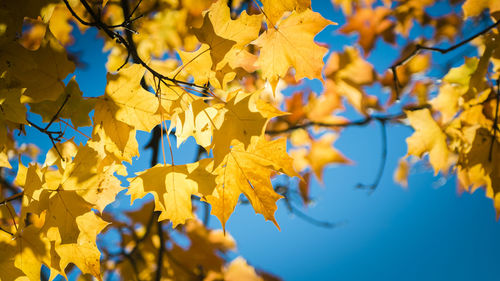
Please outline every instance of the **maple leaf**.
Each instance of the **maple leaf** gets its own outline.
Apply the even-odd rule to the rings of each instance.
[[[432,117],[429,109],[420,109],[422,110],[410,111],[406,111],[409,123],[415,130],[412,136],[408,137],[406,140],[408,147],[408,155],[413,155],[421,158],[424,153],[429,153],[429,160],[436,174],[440,171],[446,172],[449,166],[449,153],[447,142],[447,138],[445,134],[436,122]]]
[[[182,68],[192,75],[197,83],[204,84],[210,81],[211,84],[217,88],[224,88],[227,83],[235,78],[236,75],[235,68],[242,66],[245,69],[252,70],[252,68],[247,66],[245,62],[239,62],[241,59],[248,60],[247,52],[244,51],[243,47],[258,37],[262,19],[262,15],[254,15],[250,16],[244,12],[235,20],[231,19],[229,7],[227,6],[226,1],[220,0],[213,4],[205,14],[202,27],[193,30],[198,39],[202,44],[198,50],[193,52],[186,52],[178,50],[180,56],[183,62]]]
[[[262,138],[254,137],[246,150],[243,143],[234,144],[220,166],[216,168],[214,172],[217,176],[216,181],[217,186],[213,194],[206,197],[208,202],[212,207],[211,213],[219,218],[224,229],[227,221],[234,210],[241,192],[248,198],[256,213],[262,214],[266,220],[270,220],[279,228],[274,216],[274,214],[277,208],[276,201],[283,197],[274,191],[270,178],[273,171],[282,172],[290,176],[298,176],[292,166],[292,160],[286,152],[286,140],[282,138],[272,141],[267,141]]]
[[[171,221],[174,228],[179,224],[183,224],[186,220],[194,217],[192,212],[191,195],[210,194],[214,186],[214,177],[211,173],[212,167],[212,163],[210,159],[203,159],[194,163],[183,165],[168,165],[158,164],[151,168],[137,174],[135,178],[129,179],[130,185],[127,194],[131,196],[131,204],[137,199],[143,197],[148,193],[152,193],[155,199],[155,211],[162,211],[158,220],[163,220],[167,219]]]
[[[139,65],[133,65],[122,70],[117,75],[107,74],[108,82],[104,96],[98,98],[95,107],[93,136],[98,136],[100,141],[106,145],[106,149],[115,155],[118,159],[130,162],[131,158],[139,154],[137,142],[135,138],[135,130],[140,130],[149,131],[155,126],[160,123],[160,118],[158,114],[159,102],[155,96],[141,87],[140,82],[145,71],[143,67]]]
[[[282,17],[285,12],[294,11],[301,12],[311,7],[311,0],[263,0],[263,12],[265,13],[266,19],[270,25],[268,28],[275,26]]]
[[[27,110],[25,105],[21,101],[21,97],[25,90],[24,88],[9,88],[5,87],[5,88],[0,89],[0,122],[5,120],[21,124],[27,124],[26,118],[26,114]]]
[[[224,260],[220,255],[236,248],[234,239],[227,233],[224,234],[221,230],[217,230],[207,229],[198,219],[188,220],[185,226],[185,236],[191,242],[188,248],[181,246],[183,245],[174,244],[171,250],[172,255],[182,262],[185,267],[195,270],[199,264],[204,264],[205,270],[215,272],[220,271],[224,264]],[[176,276],[182,276],[186,271],[180,268],[174,263],[172,265],[172,269],[176,271]]]
[[[202,27],[194,30],[199,41],[210,46],[210,55],[215,69],[220,69],[228,62],[226,57],[228,53],[241,49],[245,45],[251,42],[258,37],[259,31],[261,27],[262,15],[248,15],[244,10],[238,19],[232,21],[229,8],[224,0],[217,0],[205,14]]]
[[[366,115],[368,109],[380,109],[377,97],[368,95],[364,92],[363,87],[373,84],[377,77],[375,72],[373,66],[362,58],[357,50],[351,47],[346,47],[343,53],[333,53],[328,60],[325,72],[327,80],[325,94],[334,95],[340,95],[346,98],[351,105],[359,112]]]
[[[65,274],[59,269],[64,269],[70,263],[75,263],[83,272],[92,274],[100,279],[100,266],[99,261],[100,253],[97,248],[95,239],[97,234],[108,224],[92,212],[92,204],[84,200],[77,192],[84,190],[72,185],[70,189],[64,189],[67,184],[61,182],[60,176],[52,179],[51,173],[45,168],[41,170],[35,166],[30,166],[26,173],[20,173],[25,175],[23,205],[21,216],[23,223],[20,227],[23,231],[19,235],[24,237],[27,230],[35,226],[30,224],[26,229],[23,224],[28,213],[41,214],[40,228],[37,232],[39,237],[46,237],[45,256],[37,254],[36,259],[44,258],[43,263],[58,271],[61,274]],[[54,249],[58,255],[58,259],[50,258]],[[32,244],[38,239],[31,236],[28,240]],[[40,262],[32,269],[40,272]],[[70,168],[71,173],[79,170]],[[87,153],[90,151],[80,150]],[[76,158],[78,163],[78,153]],[[31,269],[31,265],[26,267]],[[48,242],[56,242],[54,244]]]
[[[46,100],[56,100],[64,91],[64,84],[62,81],[66,76],[75,70],[75,65],[67,58],[67,54],[65,50],[48,29],[39,49],[31,53],[31,58],[35,67],[18,74],[18,77],[22,75],[23,87],[27,88],[22,101],[25,102],[40,102]]]
[[[199,49],[193,52],[186,52],[178,50],[179,55],[183,63],[182,69],[184,70],[193,76],[195,83],[202,85],[209,83],[217,88],[225,88],[226,84],[235,78],[236,74],[233,70],[226,67],[218,70],[214,70],[215,66],[214,67],[210,53],[210,46],[206,44],[202,44]]]
[[[498,12],[500,12],[500,4],[498,1],[492,0],[466,0],[462,7],[464,14],[464,18],[479,16],[485,9],[489,9],[489,12],[493,17],[495,14],[498,20]]]
[[[62,273],[57,264],[53,265],[53,258],[50,251],[51,243],[45,239],[40,238],[40,229],[33,225],[21,228],[16,234],[15,244],[14,255],[14,266],[19,269],[27,276],[29,280],[40,280],[40,271],[42,264],[46,265],[57,273]],[[19,280],[17,279],[5,279],[8,280]]]
[[[113,174],[124,167],[120,164],[112,163],[99,154],[100,153],[90,146],[81,146],[72,162],[67,165],[60,179],[60,184],[63,190],[74,190],[86,201],[94,205],[97,210],[102,213],[104,209],[107,205],[115,200],[116,194],[124,189],[120,186],[120,182]]]
[[[238,257],[233,260],[225,270],[225,280],[232,281],[242,280],[251,281],[263,281],[264,279],[258,275],[253,267],[249,265],[242,257]]]
[[[300,12],[293,11],[291,15],[279,22],[276,27],[267,29],[254,43],[261,48],[257,63],[262,69],[262,78],[270,82],[274,91],[279,79],[285,76],[290,67],[295,68],[295,79],[309,78],[313,79],[317,78],[322,80],[321,72],[324,64],[323,59],[328,49],[317,45],[314,41],[314,37],[327,26],[334,23],[309,9]]]
[[[259,99],[259,92],[248,94],[237,91],[229,94],[229,100],[219,112],[214,121],[216,126],[213,132],[213,144],[212,148],[214,156],[214,167],[216,167],[221,163],[223,158],[228,154],[233,141],[237,141],[247,147],[250,143],[253,136],[260,136],[264,133],[265,127],[269,119],[276,116],[285,114]]]
[[[390,8],[382,7],[378,7],[374,9],[368,8],[363,8],[357,9],[355,13],[347,19],[347,23],[340,29],[341,32],[347,34],[354,32],[359,32],[359,42],[363,49],[366,57],[370,53],[374,46],[377,38],[380,36],[388,43],[394,43],[396,38],[394,32],[394,23],[388,18],[391,12]]]
[[[352,163],[344,155],[337,150],[333,148],[333,144],[338,136],[334,134],[325,134],[318,140],[312,142],[307,158],[310,164],[312,169],[318,180],[322,181],[322,177],[323,171],[326,165],[331,164],[347,164]]]
[[[157,114],[158,106],[158,99],[151,93],[143,89],[140,82],[144,74],[145,70],[141,65],[135,64],[121,70],[118,74],[108,74],[105,95],[97,99],[99,104],[108,108],[114,114],[113,118],[131,126],[138,130],[149,131],[155,126],[160,123],[160,119]],[[109,120],[95,120],[105,122]]]
[[[395,182],[402,186],[403,188],[407,188],[408,186],[408,180],[409,168],[410,168],[409,164],[407,160],[403,158],[399,160],[398,165],[395,171],[394,172],[393,178]]]
[[[99,280],[101,280],[100,257],[101,254],[96,244],[96,236],[109,224],[91,212],[89,212],[76,218],[77,223],[79,230],[79,234],[76,243],[58,245],[55,250],[60,257],[60,268],[66,268],[71,263],[75,264],[84,274],[90,274],[94,276]]]
[[[59,111],[57,116],[60,118],[69,118],[76,127],[87,126],[92,125],[89,115],[90,111],[94,108],[94,100],[86,99],[82,97],[83,94],[80,90],[74,76],[65,87],[65,92],[55,101],[46,101],[30,104],[30,111],[42,116],[43,122],[50,122],[55,115]],[[59,109],[64,103],[64,105],[60,111]]]
[[[313,139],[305,130],[300,130],[293,133],[291,139],[292,145],[299,146],[291,151],[291,155],[294,160],[294,168],[299,171],[302,172],[310,167],[321,184],[323,180],[323,171],[326,166],[332,164],[351,164],[350,160],[346,158],[343,154],[333,147],[333,144],[337,138],[337,134],[331,133],[326,133],[317,140]]]
[[[177,142],[178,148],[189,136],[193,136],[198,144],[208,150],[212,143],[212,134],[214,126],[214,119],[218,112],[217,108],[211,107],[206,104],[204,100],[198,99],[191,103],[189,108],[182,114],[177,115],[177,119],[172,120],[171,126],[176,128],[175,134],[177,138]]]

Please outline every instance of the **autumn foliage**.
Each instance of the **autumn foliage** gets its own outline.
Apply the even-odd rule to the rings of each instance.
[[[310,0],[213,1],[209,0],[34,0],[26,1],[4,0],[0,1],[0,280],[38,280],[67,275],[78,267],[82,280],[114,276],[126,280],[273,280],[273,276],[255,270],[242,257],[229,261],[224,254],[235,248],[235,242],[226,231],[226,224],[239,203],[247,203],[279,229],[275,214],[280,199],[288,203],[290,192],[297,191],[304,205],[310,201],[309,188],[313,179],[322,181],[326,165],[353,163],[332,145],[346,127],[381,123],[383,140],[392,123],[409,124],[415,131],[406,141],[408,151],[393,176],[404,187],[413,158],[428,162],[436,174],[457,174],[459,190],[471,192],[482,187],[500,213],[500,135],[498,125],[500,92],[499,1],[453,0],[447,3],[451,13],[431,14],[434,0],[373,1],[369,0],[332,0],[333,7],[344,13],[347,22],[335,29],[337,35],[354,36],[357,43],[335,53],[326,44],[315,42],[316,34],[337,23],[312,10]],[[83,63],[67,47],[80,44],[76,30],[98,29],[108,51],[105,93],[83,93],[73,72]],[[393,46],[401,56],[380,74],[369,60],[371,52],[382,41]],[[475,50],[458,56],[459,65],[445,66],[445,71],[436,76],[433,60],[466,45]],[[196,157],[189,164],[177,164],[171,141],[174,137],[178,147],[193,137]],[[131,174],[124,164],[138,160],[140,148],[151,149],[150,169]],[[203,206],[220,221],[223,230],[209,229],[199,216]],[[118,212],[109,206],[119,196],[130,198],[132,211]],[[314,78],[322,83],[321,93],[306,87],[283,96],[287,88],[298,88]],[[39,131],[45,138],[22,143],[18,137]],[[115,246],[96,244],[98,234],[113,236]],[[150,142],[138,143],[137,131],[149,132]],[[182,235],[191,242],[187,248],[177,243],[174,235]],[[430,28],[432,34],[409,36],[414,29]],[[34,144],[44,141],[53,147],[40,153]],[[475,33],[462,34],[463,24],[474,24]],[[369,95],[366,89],[385,89],[380,95]],[[287,177],[287,184],[276,184],[273,179]],[[155,200],[135,202],[150,193]],[[359,187],[375,189],[380,177],[373,184]],[[379,174],[386,173],[383,159]],[[344,115],[349,109],[357,113]]]

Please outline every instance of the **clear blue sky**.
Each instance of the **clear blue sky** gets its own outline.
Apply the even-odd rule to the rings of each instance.
[[[238,206],[226,228],[238,243],[238,252],[233,256],[242,255],[253,266],[280,276],[286,280],[500,280],[498,268],[500,260],[500,224],[496,221],[492,201],[484,196],[484,192],[480,190],[472,194],[457,195],[455,177],[433,176],[431,171],[420,165],[413,169],[409,179],[409,187],[407,191],[393,183],[392,174],[399,158],[406,153],[405,138],[411,134],[411,129],[400,125],[388,127],[388,161],[381,183],[372,194],[353,188],[358,182],[371,183],[376,175],[381,154],[380,131],[377,124],[371,124],[365,127],[346,129],[335,145],[357,164],[350,166],[329,168],[325,172],[324,186],[313,185],[312,192],[315,203],[303,211],[317,219],[343,224],[337,228],[329,229],[314,226],[287,212],[286,206],[281,202],[276,216],[281,228],[281,232],[271,223],[256,215],[250,206]],[[95,30],[90,30],[82,36],[77,35],[77,43],[71,50],[82,51],[82,60],[88,64],[87,69],[77,69],[76,78],[85,96],[96,96],[104,93],[106,73],[104,67],[105,55],[101,53],[103,40],[95,40]],[[379,71],[390,65],[399,51],[378,41],[377,48],[369,58]],[[323,31],[316,39],[331,45],[333,50],[341,50],[345,45],[352,44],[355,39],[336,35],[337,27],[332,26]],[[313,10],[320,11],[324,17],[340,23],[344,21],[338,12],[333,11],[330,1],[313,1]],[[148,167],[150,151],[141,151],[142,157],[130,167],[130,171],[138,171]],[[176,152],[176,161],[191,161],[194,154],[188,142],[184,147],[184,152]],[[37,132],[31,133],[25,140],[34,142]],[[212,216],[211,225],[216,228],[220,228],[218,221]],[[148,138],[147,134],[139,134],[140,141],[144,144]],[[121,195],[120,205],[127,205],[129,200]]]

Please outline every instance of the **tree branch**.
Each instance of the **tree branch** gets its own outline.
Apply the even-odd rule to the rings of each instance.
[[[500,19],[494,23],[485,28],[477,33],[458,43],[447,48],[443,48],[432,46],[426,46],[417,44],[415,48],[411,53],[399,60],[394,63],[390,68],[393,73],[394,87],[396,94],[396,99],[399,100],[400,92],[401,85],[397,73],[397,68],[410,60],[419,53],[423,50],[439,52],[439,53],[444,54],[454,50],[468,43],[474,39],[488,32],[495,27],[500,24]]]
[[[6,205],[7,203],[15,200],[18,199],[22,198],[24,194],[24,192],[22,191],[7,198],[1,202],[0,201],[0,206],[2,205]]]
[[[328,128],[341,128],[350,127],[363,126],[375,120],[382,122],[387,122],[392,121],[403,118],[407,115],[403,112],[400,113],[384,115],[382,116],[369,115],[362,119],[348,122],[336,123],[329,123],[310,121],[301,124],[293,125],[289,127],[284,129],[272,130],[266,130],[265,134],[271,135],[275,135],[279,134],[286,133],[299,129],[304,129],[312,126],[316,126]],[[413,111],[431,107],[431,104],[423,104],[425,105],[408,106],[403,109]]]
[[[43,128],[39,126],[27,119],[26,120],[28,123],[30,125],[42,133],[47,135],[49,138],[60,158],[64,161],[64,160],[61,154],[56,145],[56,142],[60,142],[63,135],[63,132],[59,131],[51,131],[47,129],[49,128]]]
[[[125,29],[125,34],[135,32],[131,28],[131,23],[141,17],[141,16],[131,19],[127,8],[126,14],[124,11],[124,21],[118,25],[107,25],[101,20],[100,16],[96,14],[92,8],[86,0],[80,0],[80,3],[84,6],[85,10],[89,13],[93,21],[94,22],[87,22],[77,15],[67,0],[63,0],[70,13],[81,23],[88,26],[94,26],[103,31],[109,38],[114,40],[125,47],[128,53],[127,55],[127,59],[124,64],[124,66],[131,56],[134,62],[140,64],[144,67],[154,76],[163,81],[168,81],[176,85],[180,85],[203,89],[207,87],[198,85],[194,83],[179,80],[165,76],[155,70],[142,60],[138,54],[132,39],[131,36],[127,36],[127,39],[112,29],[120,27]],[[125,0],[120,2],[124,8],[123,3],[127,1]],[[137,8],[138,6],[134,8],[134,13]],[[128,1],[126,5],[128,6]]]

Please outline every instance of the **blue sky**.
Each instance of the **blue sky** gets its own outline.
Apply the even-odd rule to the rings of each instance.
[[[411,134],[411,129],[401,125],[387,125],[388,139],[388,158],[385,171],[378,188],[371,194],[353,187],[358,183],[371,183],[377,173],[381,156],[380,129],[375,122],[364,127],[345,129],[335,146],[354,161],[355,165],[328,168],[325,172],[324,185],[312,184],[314,203],[302,210],[313,218],[340,224],[335,228],[323,228],[312,225],[289,213],[284,204],[280,202],[276,218],[281,227],[281,232],[270,222],[266,222],[261,215],[255,215],[251,206],[239,205],[227,225],[228,232],[238,241],[238,251],[234,255],[242,255],[252,265],[288,280],[499,280],[498,263],[500,259],[500,224],[496,221],[492,201],[484,196],[481,189],[472,194],[457,195],[455,177],[432,176],[432,171],[421,164],[413,167],[409,180],[409,188],[405,190],[393,183],[392,175],[398,161],[406,152],[405,138]],[[77,44],[70,49],[82,52],[82,60],[88,64],[88,68],[76,70],[76,78],[85,96],[96,96],[104,93],[106,74],[104,66],[106,55],[101,53],[103,41],[95,39],[96,30],[90,30],[83,35],[77,35]],[[369,59],[380,71],[390,65],[400,53],[394,48],[378,41],[377,47]],[[353,44],[355,38],[340,36],[334,32],[340,27],[331,26],[324,30],[316,39],[331,45],[333,50],[342,50],[345,45]],[[341,24],[344,20],[339,12],[334,11],[329,1],[315,1],[312,10],[320,11],[323,16]],[[138,171],[146,168],[149,162],[150,151],[141,151],[142,157],[130,167],[130,171]],[[174,156],[181,161],[191,161],[192,139]],[[35,142],[39,136],[35,130],[25,141]],[[211,227],[221,228],[216,218],[211,217]],[[149,135],[140,133],[139,139],[144,145]],[[129,200],[121,195],[120,205],[127,205]],[[40,146],[44,149],[51,147],[48,141]],[[386,94],[378,93],[383,98]]]

